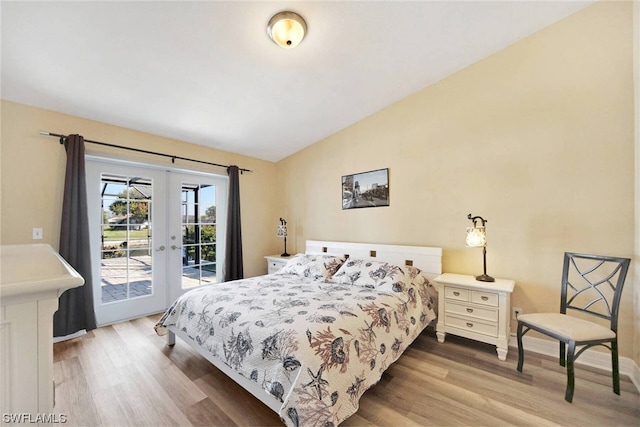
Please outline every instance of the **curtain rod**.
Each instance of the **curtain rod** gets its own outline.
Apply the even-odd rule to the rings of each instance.
[[[172,159],[172,164],[177,159],[199,163],[219,167],[227,168],[230,166],[194,159],[173,155],[162,153],[141,149],[129,147],[108,143],[84,139],[85,142],[93,144],[116,148],[138,152],[170,158]],[[63,144],[63,139],[69,136],[45,131],[39,131],[41,135],[51,136],[60,138],[60,144]],[[243,168],[239,168],[240,172],[252,172],[252,170]]]

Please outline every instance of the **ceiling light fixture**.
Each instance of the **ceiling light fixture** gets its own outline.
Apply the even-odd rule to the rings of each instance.
[[[278,13],[271,18],[268,24],[267,31],[270,38],[278,45],[284,48],[290,49],[298,45],[303,39],[307,30],[307,26],[305,21],[301,16],[294,12],[286,11]]]

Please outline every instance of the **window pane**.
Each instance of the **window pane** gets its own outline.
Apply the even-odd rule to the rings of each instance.
[[[108,241],[103,244],[103,249],[101,259],[114,259],[122,257],[126,257],[127,253],[126,249],[124,249],[119,245],[114,245]]]
[[[215,223],[216,221],[216,207],[214,206],[210,206],[205,212],[205,213],[200,215],[200,222],[203,223]]]
[[[194,244],[198,242],[196,232],[196,227],[193,225],[187,225],[182,227],[183,244]]]
[[[135,276],[145,276],[150,274],[152,270],[152,258],[149,253],[145,250],[133,250],[129,251],[128,272],[130,277]]]
[[[206,262],[215,262],[216,260],[216,246],[215,244],[211,244],[209,245],[202,245],[201,247],[201,251],[200,255],[201,263]]]
[[[119,195],[124,194],[126,191],[127,186],[126,185],[127,177],[122,177],[112,176],[109,181],[105,181],[106,177],[103,177],[103,197],[119,198]]]
[[[200,219],[202,223],[215,223],[216,219],[215,192],[215,186],[201,187],[200,202],[201,211],[200,214]]]
[[[127,226],[113,223],[108,226],[103,227],[103,231],[102,240],[105,242],[112,242],[118,248],[127,238]]]
[[[201,279],[203,284],[208,284],[217,282],[216,271],[216,264],[208,264],[202,266],[201,275]]]
[[[129,281],[129,298],[144,296],[152,294],[152,274],[151,270],[146,271],[130,272]]]
[[[200,227],[201,242],[204,243],[214,243],[216,240],[216,226],[214,225],[204,225]]]
[[[102,303],[106,303],[118,301],[127,299],[127,285],[126,278],[121,278],[111,277],[112,280],[106,281],[103,277],[102,284]]]
[[[184,246],[183,247],[183,266],[191,266],[196,265],[196,249],[195,245],[186,245]]]
[[[201,285],[200,284],[200,269],[197,267],[189,267],[187,268],[183,268],[182,281],[182,288],[189,288]]]
[[[182,207],[182,223],[185,224],[191,224],[195,223],[195,205],[192,203],[188,204],[183,204]]]

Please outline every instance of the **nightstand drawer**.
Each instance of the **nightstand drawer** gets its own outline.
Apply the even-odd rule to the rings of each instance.
[[[497,307],[498,305],[498,294],[494,293],[478,291],[471,291],[471,302],[479,304],[492,306]]]
[[[485,323],[467,318],[463,318],[455,316],[449,315],[445,315],[446,319],[445,320],[448,325],[462,329],[472,332],[486,335],[496,337],[498,331],[498,327],[497,323],[489,324],[491,323]]]
[[[273,274],[281,270],[286,264],[290,258],[286,257],[282,257],[281,255],[273,255],[265,257],[267,261],[267,274]]]
[[[268,264],[268,274],[272,274],[278,272],[284,265],[284,263],[275,261],[269,261]]]
[[[458,303],[454,302],[449,302],[445,309],[446,313],[450,313],[460,315],[467,317],[471,317],[484,320],[491,322],[498,322],[498,311],[495,309],[477,307]]]
[[[459,288],[449,287],[445,287],[445,297],[451,299],[462,301],[469,301],[469,290]]]

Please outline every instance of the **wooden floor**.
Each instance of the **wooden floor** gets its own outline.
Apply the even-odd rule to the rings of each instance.
[[[494,347],[452,336],[443,344],[438,343],[432,331],[425,331],[383,376],[380,382],[363,395],[358,412],[341,425],[345,426],[366,425],[389,426],[418,425],[463,425],[482,426],[517,425],[640,426],[640,395],[626,376],[622,378],[621,397],[612,393],[610,376],[605,372],[577,366],[574,402],[570,404],[564,401],[565,375],[555,360],[529,352],[525,360],[524,373],[516,372],[516,352],[512,348],[505,363],[498,361]],[[156,426],[171,425],[242,426],[283,425],[278,416],[230,380],[180,340],[174,347],[167,347],[163,338],[156,335],[153,329],[157,315],[100,328],[82,337],[54,345],[54,378],[57,385],[55,413],[67,414],[67,425],[88,426]]]

